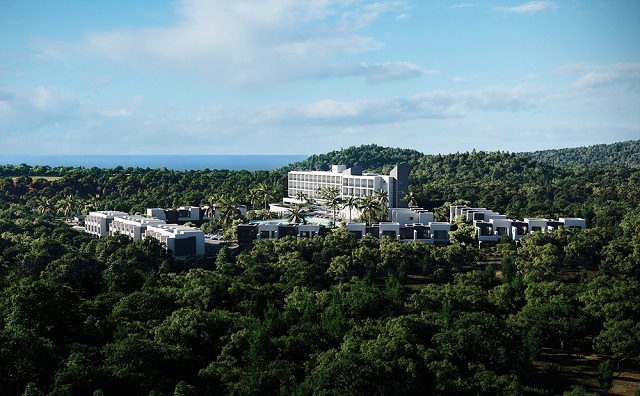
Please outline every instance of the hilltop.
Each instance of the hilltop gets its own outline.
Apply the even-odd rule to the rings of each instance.
[[[567,148],[513,153],[474,151],[470,153],[464,153],[428,155],[414,149],[385,147],[374,144],[355,146],[333,151],[323,154],[315,154],[302,161],[292,163],[280,169],[285,172],[292,170],[329,170],[332,164],[343,164],[349,167],[359,163],[365,171],[377,173],[386,173],[399,162],[407,162],[414,166],[421,162],[446,162],[461,155],[465,156],[479,154],[492,154],[499,157],[508,158],[512,156],[522,157],[539,163],[561,168],[602,168],[625,167],[636,168],[640,167],[640,140]]]
[[[640,167],[640,140],[628,141],[607,144],[601,144],[583,147],[557,149],[515,153],[529,159],[540,162],[559,167],[572,168],[599,168],[622,167],[631,167],[636,168]]]

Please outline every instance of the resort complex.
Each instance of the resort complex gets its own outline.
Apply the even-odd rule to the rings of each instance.
[[[369,235],[378,239],[386,238],[407,242],[413,241],[436,245],[449,245],[452,226],[461,220],[474,227],[479,247],[495,244],[502,238],[507,238],[517,243],[528,234],[534,232],[547,232],[563,228],[584,229],[587,223],[582,218],[564,217],[558,219],[528,218],[521,220],[510,219],[494,210],[456,205],[450,207],[448,221],[435,221],[434,212],[415,206],[409,206],[407,201],[409,168],[406,163],[397,165],[388,175],[365,174],[359,166],[348,168],[344,165],[333,165],[331,171],[293,171],[288,173],[288,196],[283,198],[282,203],[270,204],[270,211],[278,214],[280,219],[268,221],[255,221],[237,226],[237,239],[240,244],[250,243],[256,240],[277,239],[291,236],[299,238],[313,238],[319,236],[328,225],[335,226],[339,221],[356,240]],[[216,207],[183,206],[176,209],[148,208],[145,217],[116,211],[102,211],[92,212],[85,218],[85,231],[93,236],[102,237],[119,233],[130,237],[135,240],[151,237],[158,240],[178,258],[205,253],[205,235],[199,228],[186,226],[187,222],[197,226],[220,216]],[[379,215],[375,220],[362,206],[347,207],[346,201],[358,202],[374,196],[382,200],[376,208]],[[294,205],[307,205],[308,209],[294,221],[286,220]],[[338,204],[327,202],[323,195],[323,189],[330,189],[335,192]],[[246,217],[246,206],[238,206],[238,213]],[[353,223],[352,218],[363,219]],[[319,217],[306,219],[307,215]],[[332,212],[328,205],[334,205]]]

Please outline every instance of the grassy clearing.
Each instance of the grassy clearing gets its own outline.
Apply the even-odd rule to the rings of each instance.
[[[28,176],[30,177],[32,182],[38,179],[44,179],[48,181],[55,181],[60,179],[63,177],[57,176],[40,176],[37,175],[33,176]],[[15,177],[10,178],[14,181],[18,178],[16,177]]]
[[[549,374],[554,371],[560,375],[558,387],[567,389],[572,385],[581,385],[589,392],[606,393],[599,387],[598,378],[598,364],[605,360],[604,356],[596,354],[584,356],[553,348],[543,348],[535,364],[535,376],[544,381],[553,381],[555,376]],[[619,369],[614,366],[613,386],[607,394],[611,396],[633,395],[636,391],[640,390],[640,363],[636,360],[627,360],[622,363]]]

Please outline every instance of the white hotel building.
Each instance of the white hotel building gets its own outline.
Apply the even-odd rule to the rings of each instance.
[[[361,167],[357,165],[347,169],[345,165],[333,165],[331,171],[292,171],[288,173],[288,197],[285,201],[293,202],[297,192],[302,191],[306,197],[318,200],[320,197],[319,190],[326,187],[337,188],[342,197],[351,196],[357,198],[373,194],[379,190],[386,191],[388,195],[389,207],[408,207],[404,198],[408,191],[408,180],[409,168],[408,164],[404,163],[395,167],[389,175],[367,174],[362,172]]]

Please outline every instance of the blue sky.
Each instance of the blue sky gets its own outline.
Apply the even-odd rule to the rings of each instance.
[[[640,139],[640,1],[449,1],[267,0],[97,1],[3,0],[0,6],[0,154],[315,154],[361,144],[411,148],[430,154],[478,150],[515,152],[590,145]]]

